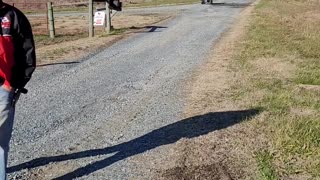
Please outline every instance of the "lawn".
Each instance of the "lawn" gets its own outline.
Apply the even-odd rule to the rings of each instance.
[[[256,152],[256,158],[260,167],[260,171],[262,179],[284,179],[288,178],[305,179],[311,179],[320,178],[320,33],[320,3],[316,0],[297,0],[293,1],[281,0],[262,0],[256,8],[248,33],[244,41],[240,44],[242,48],[236,56],[237,64],[246,78],[239,84],[237,89],[234,94],[235,99],[239,100],[250,99],[248,106],[264,108],[265,113],[262,121],[256,121],[253,125],[268,137],[266,147]]]

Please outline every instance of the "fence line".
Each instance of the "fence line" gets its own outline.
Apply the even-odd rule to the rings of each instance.
[[[38,12],[43,10],[44,12],[47,8],[47,4],[45,3],[33,3],[25,2],[23,3],[11,3],[12,5],[13,6],[23,11],[36,11]]]
[[[88,5],[88,1],[84,1],[86,2],[82,2],[68,3],[54,3],[53,5],[54,7],[58,7],[73,6],[87,6]]]
[[[8,1],[12,3],[8,3],[19,9],[25,13],[29,20],[31,24],[33,31],[34,35],[49,35],[49,26],[48,7],[47,3],[31,2],[26,1],[28,0],[21,0],[19,1]],[[54,13],[54,18],[55,28],[57,35],[62,35],[83,34],[88,32],[88,15],[80,13],[78,14],[69,14],[56,16]],[[73,8],[81,6],[88,6],[88,2],[81,1],[81,2],[68,3],[63,1],[53,2],[54,11],[65,8]],[[103,3],[94,3],[97,4],[105,4]]]
[[[49,31],[48,26],[48,17],[47,12],[48,10],[47,3],[41,3],[27,2],[26,0],[23,2],[18,2],[9,3],[13,6],[24,12],[26,12],[25,13],[29,20],[33,30],[33,33],[36,35],[43,35],[48,34]]]

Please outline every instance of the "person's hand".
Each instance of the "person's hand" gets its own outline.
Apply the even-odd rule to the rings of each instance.
[[[14,89],[11,87],[6,85],[2,85],[2,89],[3,88],[9,92],[10,92]]]

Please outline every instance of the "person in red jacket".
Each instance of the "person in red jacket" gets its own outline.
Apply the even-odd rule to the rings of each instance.
[[[1,25],[0,30],[0,180],[6,179],[6,170],[9,147],[13,126],[15,107],[15,98],[18,98],[19,94],[30,79],[32,74],[35,70],[36,64],[35,48],[31,26],[25,15],[17,9],[5,3],[0,0],[0,21]]]

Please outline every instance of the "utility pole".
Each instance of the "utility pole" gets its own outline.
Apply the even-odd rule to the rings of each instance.
[[[89,17],[88,15],[89,19],[89,37],[93,37],[94,35],[94,30],[93,15],[93,0],[89,0]]]
[[[106,13],[105,11],[106,17],[106,28],[105,29],[108,34],[111,32],[111,11],[109,7],[109,3],[107,1],[106,3]]]

